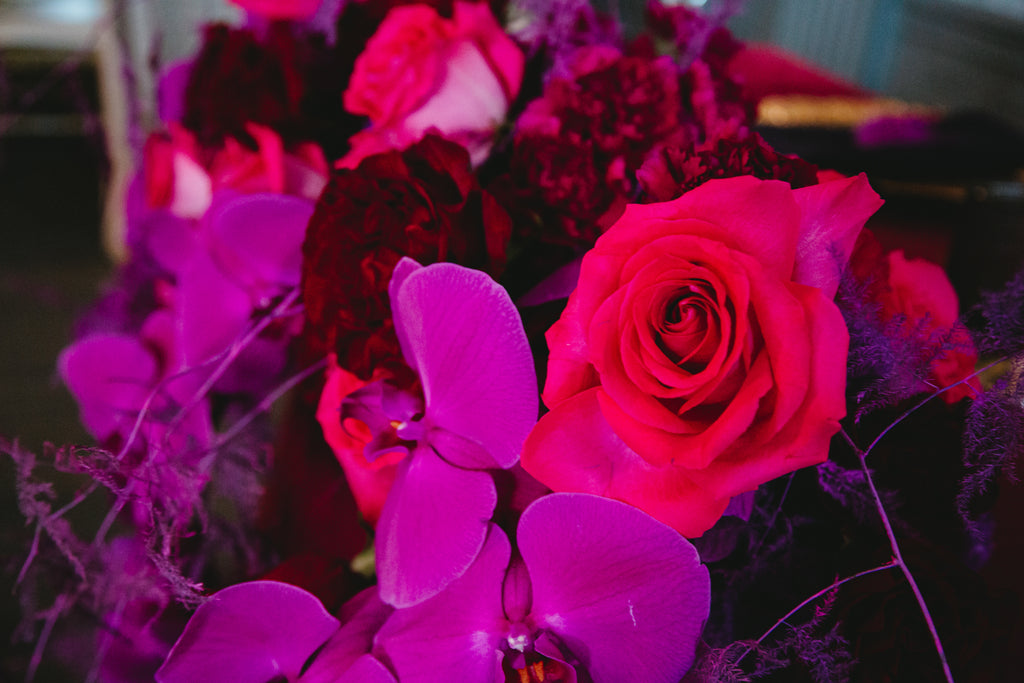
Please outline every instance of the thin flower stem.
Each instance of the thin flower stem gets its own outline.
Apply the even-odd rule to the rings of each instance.
[[[194,367],[190,367],[161,379],[148,395],[137,415],[132,430],[115,459],[119,461],[124,458],[134,443],[152,407],[152,403],[171,382],[217,362],[217,366],[213,371],[199,391],[195,393],[190,403],[182,406],[167,426],[165,437],[169,437],[176,427],[208,392],[237,356],[247,346],[274,320],[296,312],[287,310],[299,296],[299,291],[296,287],[272,311],[258,321],[228,348]]]
[[[1010,356],[1005,356],[986,365],[960,380],[940,389],[934,393],[927,396],[916,404],[909,408],[880,432],[867,448],[862,451],[865,457],[871,453],[876,445],[894,428],[901,423],[913,413],[935,398],[944,393],[979,376],[980,374],[997,365],[1007,360]],[[860,449],[855,449],[860,453]]]
[[[764,532],[751,552],[751,558],[756,557],[758,553],[774,526],[785,502],[796,474],[795,471],[790,473],[785,487],[781,495],[780,499]]]
[[[104,518],[94,537],[92,548],[97,548],[103,543],[107,534],[128,501],[130,496],[133,492],[135,486],[136,480],[132,479],[128,485],[119,494],[114,504]]]
[[[31,659],[27,668],[25,679],[26,683],[31,683],[34,679],[38,669],[42,662],[43,655],[53,630],[68,605],[73,599],[67,594],[61,592],[56,598],[48,613],[42,630],[36,642]]]
[[[748,645],[746,649],[735,662],[737,666],[745,657],[762,643],[773,632],[799,611],[822,596],[847,583],[861,577],[896,567],[898,563],[894,560],[886,563],[837,580],[802,601],[788,612],[766,631],[752,644]]]
[[[18,587],[24,579],[38,552],[42,529],[42,523],[37,520],[33,537],[28,554],[20,570],[14,585],[14,590]]]
[[[270,313],[262,317],[246,331],[244,335],[234,341],[222,356],[220,361],[196,393],[192,402],[182,406],[178,412],[168,425],[168,433],[173,430],[195,406],[198,402],[210,392],[214,385],[227,370],[244,349],[251,344],[262,331],[292,306],[299,297],[300,293],[298,288],[292,288]]]
[[[899,567],[914,595],[926,624],[931,634],[941,665],[947,683],[955,683],[939,634],[926,602],[911,571],[902,556],[898,541],[866,462],[867,452],[857,448],[845,430],[841,430],[847,441],[853,448],[863,471],[890,544],[894,562]],[[878,442],[877,437],[872,445]]]
[[[324,358],[294,375],[263,398],[257,406],[244,415],[227,430],[220,435],[210,450],[215,451],[223,446],[239,433],[256,417],[266,411],[282,396],[298,384],[326,366],[327,360]]]
[[[84,490],[79,492],[73,499],[56,511],[47,516],[47,521],[53,521],[61,517],[69,512],[75,507],[86,500],[88,496],[92,494],[98,487],[99,483],[94,480]]]

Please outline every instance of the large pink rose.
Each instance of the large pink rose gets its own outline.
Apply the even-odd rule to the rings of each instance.
[[[583,258],[578,284],[561,319],[547,332],[550,354],[543,401],[551,408],[528,439],[521,459],[526,470],[555,491],[582,491],[608,496],[634,504],[688,536],[702,535],[720,517],[732,497],[792,470],[823,461],[843,416],[848,332],[833,299],[841,272],[863,223],[882,203],[863,176],[792,190],[787,183],[742,177],[710,181],[670,202],[631,206]]]
[[[524,54],[501,29],[486,3],[455,2],[451,19],[444,18],[431,6],[419,4],[400,6],[391,10],[356,62],[349,86],[343,96],[346,110],[369,117],[371,126],[351,138],[352,151],[340,162],[343,167],[354,167],[365,156],[391,149],[402,149],[420,139],[429,129],[436,129],[444,136],[467,147],[475,164],[482,162],[490,148],[492,135],[505,118],[509,105],[518,92],[523,76]]]

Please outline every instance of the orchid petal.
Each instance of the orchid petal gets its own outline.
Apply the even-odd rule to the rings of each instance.
[[[297,197],[269,193],[242,195],[225,202],[215,204],[210,213],[211,250],[218,265],[240,283],[250,288],[267,288],[271,286],[296,286],[301,278],[301,247],[314,205],[312,201]]]
[[[135,337],[116,334],[105,334],[88,337],[74,343],[61,353],[58,360],[59,373],[79,404],[83,425],[101,442],[131,424],[147,398],[157,378],[157,361],[149,350]]]
[[[395,681],[390,673],[378,662],[369,656],[375,635],[393,610],[379,599],[376,586],[361,592],[344,605],[339,616],[343,624],[326,643],[301,678],[302,683],[333,683],[337,681]],[[339,672],[346,672],[342,678],[338,678]],[[361,673],[367,678],[358,678]]]
[[[399,465],[398,475],[382,511],[377,528],[376,550],[381,600],[396,607],[408,607],[434,596],[452,581],[462,575],[473,562],[484,542],[497,499],[494,482],[488,474],[456,468],[441,460],[429,447],[421,446]]]
[[[517,306],[526,307],[536,306],[561,299],[567,299],[576,288],[582,264],[582,258],[578,258],[558,269],[517,300]]]
[[[272,581],[257,581],[233,585],[217,593],[197,609],[156,676],[158,683],[217,681],[264,683],[280,676],[295,680],[309,656],[337,630],[339,623],[314,596],[296,586]]]
[[[202,247],[193,221],[182,218],[168,211],[160,209],[150,209],[145,219],[141,231],[144,235],[146,252],[163,268],[173,274],[178,274]]]
[[[194,367],[223,351],[243,333],[253,312],[252,302],[248,294],[233,280],[229,278],[214,264],[206,253],[199,253],[181,273],[179,282],[181,339],[183,356],[187,366]]]
[[[502,582],[511,554],[510,543],[502,531],[492,524],[485,544],[472,566],[438,595],[413,607],[395,612],[377,635],[375,653],[390,665],[403,683],[447,683],[451,681],[496,681],[495,672],[500,670],[502,635],[504,616],[502,608]]]
[[[427,425],[462,437],[444,439],[444,445],[438,444],[440,454],[452,464],[473,468],[492,467],[508,468],[517,462],[522,444],[537,418],[538,400],[533,359],[520,318],[506,291],[484,273],[442,262],[407,274],[391,294],[395,325],[406,361],[418,372],[424,389]],[[481,450],[490,456],[491,463],[481,463]],[[479,449],[461,440],[478,443]]]
[[[398,683],[395,678],[381,662],[369,655],[363,655],[349,668],[340,677],[328,678],[323,679],[325,683]],[[307,677],[303,675],[301,682],[307,683]]]
[[[618,501],[585,494],[553,494],[537,500],[524,513],[518,528],[517,542],[531,577],[533,589],[532,615],[537,624],[556,635],[582,663],[593,679],[650,683],[678,681],[693,663],[696,645],[710,609],[710,579],[693,546],[678,533],[639,510]]]

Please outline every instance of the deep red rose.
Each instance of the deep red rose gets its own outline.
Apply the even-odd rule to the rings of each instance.
[[[409,257],[424,265],[446,260],[497,275],[504,265],[506,248],[512,230],[509,218],[490,195],[480,189],[473,174],[466,149],[432,134],[401,152],[392,151],[367,157],[356,168],[335,170],[318,202],[310,222],[303,248],[303,291],[309,340],[319,350],[336,352],[339,365],[366,381],[382,363],[400,373],[405,366],[392,325],[387,288],[393,269],[402,257]]]
[[[774,179],[788,182],[794,189],[818,183],[816,166],[793,155],[780,154],[767,144],[758,133],[750,131],[742,131],[734,135],[706,142],[695,147],[665,146],[651,154],[636,174],[646,201],[669,201],[711,179],[749,175],[765,180]]]

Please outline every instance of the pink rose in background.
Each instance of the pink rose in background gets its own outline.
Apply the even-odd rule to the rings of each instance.
[[[845,410],[845,386],[848,331],[834,299],[840,274],[863,223],[882,203],[862,175],[792,191],[788,184],[745,176],[708,182],[670,202],[631,206],[584,257],[578,284],[560,320],[547,332],[550,354],[543,400],[550,408],[528,439],[521,459],[526,470],[555,491],[580,491],[613,497],[635,505],[690,537],[702,534],[722,515],[731,498],[790,471],[824,461]]]
[[[250,12],[274,19],[305,19],[314,15],[321,4],[321,0],[230,0],[236,5]]]
[[[481,163],[489,151],[491,140],[519,89],[523,76],[524,54],[503,31],[486,3],[455,2],[451,20],[443,17],[431,6],[416,4],[392,8],[358,59],[343,102],[348,111],[369,117],[371,126],[351,138],[352,150],[340,162],[341,167],[354,167],[363,157],[389,149],[401,149],[419,140],[428,130],[436,129],[445,137],[468,148],[474,165]]]
[[[178,124],[171,122],[165,135],[154,135],[146,142],[144,176],[147,202],[150,207],[163,208],[182,218],[198,219],[210,208],[214,192],[226,189],[246,194],[261,193],[287,194],[315,200],[326,183],[329,168],[322,151],[315,144],[305,143],[286,151],[279,135],[269,128],[249,123],[246,128],[258,147],[254,150],[229,137],[218,150],[204,150],[190,132]]]
[[[899,315],[904,316],[912,334],[925,336],[925,341],[938,346],[930,368],[929,389],[944,387],[961,380],[973,373],[977,360],[977,354],[968,331],[958,321],[959,309],[958,298],[943,268],[924,259],[907,259],[901,249],[887,254],[888,276],[888,287],[880,296],[883,319],[890,320]],[[980,386],[976,379],[941,394],[948,403],[953,403],[963,398],[975,395]]]

